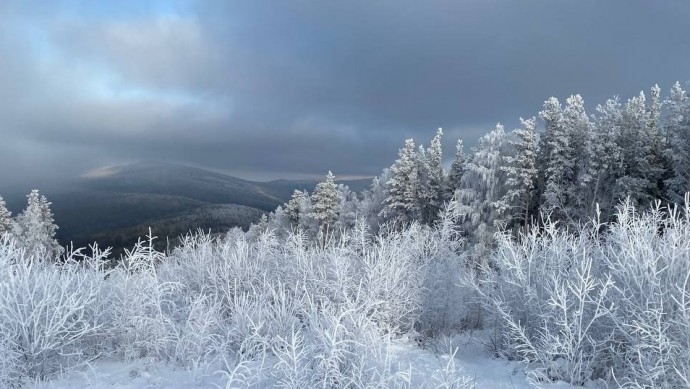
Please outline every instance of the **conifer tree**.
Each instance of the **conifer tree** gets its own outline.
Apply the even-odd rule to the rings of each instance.
[[[671,167],[671,175],[666,179],[667,193],[670,200],[678,203],[682,203],[684,198],[684,194],[690,191],[690,100],[678,81],[676,82],[671,89],[669,97],[666,102],[668,109],[665,130],[668,141],[667,140],[666,154]]]
[[[443,205],[444,199],[445,180],[446,180],[442,162],[442,141],[443,132],[440,127],[432,141],[427,154],[427,161],[428,177],[427,184],[428,202],[426,205],[426,223],[431,224],[436,220]]]
[[[53,259],[60,255],[63,250],[55,238],[57,227],[54,222],[52,211],[50,209],[51,203],[47,201],[46,197],[39,194],[38,190],[32,190],[27,196],[27,207],[17,218],[15,228],[15,234],[28,253],[37,257],[44,256],[48,259]]]
[[[462,177],[461,188],[457,193],[458,209],[462,229],[470,244],[473,248],[473,255],[476,261],[485,260],[493,241],[493,236],[499,226],[504,222],[507,206],[503,201],[505,190],[503,183],[505,182],[505,173],[503,169],[503,154],[505,133],[502,125],[498,124],[495,129],[481,138],[479,144],[468,158],[465,171]]]
[[[287,218],[292,225],[296,225],[298,224],[303,213],[304,201],[309,195],[307,191],[302,191],[295,189],[292,195],[290,200],[286,203],[284,207],[284,212]]]
[[[590,218],[595,216],[597,203],[600,210],[613,210],[617,202],[613,194],[613,188],[622,168],[622,153],[619,142],[622,122],[622,108],[618,98],[609,99],[605,104],[596,106],[597,113],[586,143],[586,166],[581,179],[581,185],[587,189],[588,194],[585,198],[585,204],[589,208],[584,211]],[[613,214],[607,213],[602,215],[604,222]]]
[[[666,173],[670,170],[670,163],[665,154],[665,142],[661,127],[660,119],[662,107],[661,92],[659,87],[656,83],[650,90],[651,101],[647,109],[647,136],[651,141],[650,170],[648,178],[651,180],[652,195],[656,198],[665,198],[665,185],[664,181],[670,176]]]
[[[356,193],[349,189],[348,185],[339,184],[338,189],[341,201],[339,209],[339,216],[336,225],[342,230],[353,228],[356,223],[360,206],[360,201]]]
[[[312,195],[312,205],[311,216],[316,220],[320,227],[324,242],[327,237],[329,229],[333,227],[338,218],[340,211],[340,206],[342,201],[341,194],[336,184],[334,175],[329,171],[324,182],[320,182],[316,187]]]
[[[515,212],[520,225],[527,225],[531,219],[530,210],[533,190],[537,174],[536,162],[537,152],[536,118],[527,119],[527,120],[520,118],[523,128],[514,130],[512,134],[513,139],[508,142],[512,147],[513,155],[507,155],[503,157],[505,165],[503,168],[507,175],[506,184],[507,190],[504,196],[504,202],[510,206],[511,212]]]
[[[541,157],[544,183],[543,202],[543,211],[556,217],[564,217],[565,208],[567,199],[566,183],[573,169],[570,150],[570,141],[564,125],[563,111],[560,102],[553,96],[545,102],[542,110],[539,114],[545,124],[545,131]]]
[[[619,142],[622,152],[622,169],[615,186],[614,199],[623,199],[630,197],[634,205],[641,208],[648,207],[653,200],[661,196],[659,185],[663,171],[657,151],[658,134],[655,129],[649,127],[650,119],[646,104],[646,99],[644,92],[640,92],[639,96],[629,99],[623,110],[621,129],[621,134]]]
[[[0,235],[11,232],[14,228],[14,222],[11,217],[11,212],[7,209],[5,200],[0,195]]]
[[[362,200],[359,205],[359,214],[367,219],[369,228],[373,234],[377,233],[381,222],[380,214],[383,208],[387,190],[386,184],[389,179],[389,170],[387,167],[379,177],[374,177],[369,190],[364,191]]]
[[[586,173],[586,148],[587,140],[592,130],[592,125],[586,112],[583,98],[579,95],[572,95],[566,101],[566,106],[563,111],[564,125],[569,141],[568,151],[570,156],[571,166],[571,171],[564,184],[567,196],[567,200],[565,206],[565,210],[568,220],[577,222],[578,221],[586,220],[586,215],[584,211],[586,208],[586,199],[590,190],[588,187],[581,185],[581,179]]]
[[[418,169],[415,146],[413,139],[407,139],[404,146],[399,152],[399,157],[389,170],[390,177],[386,184],[386,190],[383,208],[380,214],[382,220],[391,223],[398,228],[415,221],[419,220],[421,212],[419,208],[418,194],[417,193],[419,184]]]
[[[427,223],[429,219],[430,209],[430,205],[432,201],[433,195],[430,184],[430,162],[428,156],[428,154],[423,145],[419,145],[416,157],[418,183],[417,188],[417,198],[419,210],[419,220],[423,223]]]
[[[454,196],[456,191],[460,188],[461,179],[465,169],[465,157],[463,143],[462,139],[458,139],[456,146],[456,151],[455,156],[450,168],[448,175],[446,188],[446,200],[450,200]]]

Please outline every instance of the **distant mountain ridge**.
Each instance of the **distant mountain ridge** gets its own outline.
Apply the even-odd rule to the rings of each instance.
[[[43,191],[51,202],[56,222],[59,227],[58,238],[63,245],[73,241],[76,246],[84,246],[96,240],[102,245],[119,248],[131,246],[149,227],[165,242],[165,237],[174,238],[187,232],[199,229],[223,232],[233,227],[246,228],[263,214],[288,201],[295,189],[312,191],[319,180],[276,180],[268,182],[255,182],[204,169],[164,162],[144,161],[131,164],[107,167],[93,171],[71,182],[68,189]],[[357,193],[369,187],[371,179],[338,181]],[[8,202],[18,213],[24,200],[20,198],[10,198]]]

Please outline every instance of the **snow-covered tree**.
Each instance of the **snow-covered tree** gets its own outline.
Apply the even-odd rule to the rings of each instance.
[[[349,189],[348,185],[338,184],[338,190],[340,193],[341,205],[340,203],[339,216],[336,225],[340,230],[348,230],[354,227],[358,217],[359,217],[360,202],[358,194]]]
[[[562,108],[559,101],[554,96],[546,101],[540,115],[546,126],[542,151],[544,185],[543,202],[543,210],[557,220],[563,220],[573,223],[582,217],[579,212],[584,202],[583,190],[579,184],[579,177],[584,169],[584,154],[586,141],[590,128],[590,123],[585,111],[583,98],[579,95],[572,95],[566,101],[566,107]]]
[[[413,139],[407,139],[404,146],[399,152],[399,157],[390,169],[390,177],[386,184],[386,195],[383,208],[380,214],[382,220],[392,222],[396,227],[401,227],[415,221],[419,220],[421,212],[418,199],[418,188],[419,184],[417,156]]]
[[[334,175],[329,171],[324,182],[320,182],[316,187],[311,197],[312,205],[311,215],[319,224],[322,235],[325,240],[330,230],[337,220],[339,216],[342,199],[341,194],[335,181]]]
[[[431,148],[427,151],[421,144],[418,149],[417,158],[418,184],[417,195],[419,203],[420,217],[420,221],[425,224],[432,224],[436,219],[443,203],[443,190],[444,174],[442,164],[442,159],[440,139],[442,133],[440,129],[432,143]]]
[[[450,200],[454,196],[456,191],[460,188],[461,178],[465,169],[465,157],[463,143],[463,139],[458,139],[456,146],[456,152],[448,174],[446,189],[446,200]]]
[[[563,109],[557,98],[553,97],[544,102],[543,110],[539,114],[545,124],[545,130],[542,147],[540,149],[544,184],[543,193],[543,204],[542,211],[558,217],[563,215],[567,200],[567,188],[566,183],[574,168],[571,159],[570,140],[564,124]]]
[[[563,111],[564,125],[569,138],[569,147],[571,159],[572,169],[566,183],[566,190],[569,195],[568,203],[566,205],[566,211],[569,219],[579,221],[586,220],[586,216],[582,211],[586,208],[585,201],[589,188],[582,187],[579,180],[586,170],[586,162],[585,153],[587,140],[591,131],[591,123],[586,112],[583,98],[579,95],[572,95],[566,101],[566,106]]]
[[[286,216],[292,225],[296,225],[299,223],[300,219],[303,215],[303,210],[305,203],[305,199],[310,196],[306,190],[302,191],[295,189],[292,195],[290,200],[284,205],[283,209]]]
[[[507,177],[506,184],[507,190],[504,196],[504,202],[510,206],[510,212],[516,214],[520,225],[528,225],[530,221],[530,210],[535,182],[538,171],[536,167],[537,149],[536,118],[527,119],[527,120],[520,118],[523,128],[514,130],[512,134],[512,139],[508,141],[512,148],[513,155],[507,155],[503,157],[505,165],[503,169],[506,173]]]
[[[423,211],[424,215],[423,220],[425,223],[430,224],[437,220],[440,211],[443,205],[444,200],[445,178],[445,174],[442,163],[442,145],[441,141],[443,133],[441,128],[439,128],[436,135],[433,139],[430,147],[426,154],[427,178],[425,188],[427,202],[423,206]]]
[[[4,199],[0,195],[0,235],[1,235],[7,232],[11,232],[14,228],[14,223],[11,217],[11,212],[7,208]]]
[[[423,145],[419,145],[416,157],[417,171],[418,182],[417,189],[417,197],[420,214],[420,221],[426,224],[429,219],[430,205],[434,196],[430,184],[430,163],[427,152]]]
[[[653,197],[658,198],[663,198],[665,194],[665,187],[664,180],[669,177],[666,173],[670,171],[670,162],[665,153],[666,143],[661,126],[660,118],[663,105],[661,99],[661,90],[659,86],[655,84],[650,91],[651,100],[647,108],[647,127],[646,125],[647,136],[651,141],[651,165],[649,178],[652,182]]]
[[[250,241],[257,241],[263,233],[264,234],[269,228],[269,218],[266,214],[262,214],[258,222],[252,224],[247,232],[247,236]]]
[[[608,219],[608,212],[613,210],[617,203],[617,199],[614,199],[612,191],[622,165],[619,141],[622,122],[622,108],[618,98],[610,99],[604,104],[596,107],[597,112],[587,140],[585,149],[586,161],[585,168],[580,178],[581,185],[586,188],[585,207],[584,213],[591,217],[595,216],[597,203],[605,211],[604,220]]]
[[[367,220],[369,229],[373,234],[377,233],[381,222],[380,214],[383,208],[387,189],[386,184],[389,180],[389,170],[387,167],[379,177],[374,177],[370,186],[369,190],[364,191],[362,198],[359,205],[359,215]]]
[[[504,193],[505,172],[503,170],[503,154],[505,133],[502,125],[498,124],[495,129],[481,138],[478,146],[473,149],[473,153],[468,158],[465,170],[461,180],[461,189],[457,190],[458,212],[462,230],[473,249],[474,261],[485,261],[493,241],[493,236],[499,226],[503,223],[508,207],[503,201]]]
[[[623,110],[621,129],[621,134],[619,142],[622,152],[622,167],[614,191],[614,198],[619,199],[631,198],[636,206],[643,208],[647,207],[656,198],[660,198],[661,194],[659,186],[663,172],[658,146],[659,136],[656,128],[649,128],[650,119],[646,104],[646,98],[644,92],[640,92],[639,96],[629,99]]]
[[[54,221],[52,212],[50,208],[51,203],[47,201],[46,197],[39,194],[39,190],[32,190],[27,196],[27,206],[25,210],[17,216],[16,221],[14,234],[29,253],[38,256],[44,256],[48,259],[54,259],[62,253],[63,249],[55,238],[56,232],[58,228]]]
[[[680,83],[676,82],[671,89],[669,98],[665,101],[668,108],[668,112],[665,123],[667,142],[666,154],[671,166],[671,176],[666,180],[667,194],[669,199],[678,203],[682,203],[684,194],[690,191],[690,101],[685,90],[683,90]]]

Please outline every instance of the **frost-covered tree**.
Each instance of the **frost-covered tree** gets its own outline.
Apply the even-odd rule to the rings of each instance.
[[[569,219],[579,221],[586,220],[586,215],[581,211],[585,208],[585,199],[589,189],[580,185],[580,178],[586,171],[586,162],[585,153],[587,140],[591,131],[591,123],[586,112],[583,98],[579,95],[572,95],[566,101],[566,106],[563,111],[564,125],[569,138],[569,151],[571,158],[571,162],[572,170],[566,182],[566,192],[569,198],[566,204],[566,212]]]
[[[443,202],[444,171],[442,165],[442,157],[441,142],[442,130],[440,129],[434,138],[429,151],[420,145],[417,154],[418,186],[417,194],[419,203],[420,215],[420,221],[425,224],[432,224],[437,218]]]
[[[661,90],[659,86],[655,84],[650,91],[651,100],[647,108],[647,136],[651,141],[651,151],[650,174],[649,178],[652,182],[653,196],[658,199],[665,197],[665,185],[664,181],[669,177],[670,163],[665,153],[666,142],[664,137],[660,119],[663,106],[661,98]]]
[[[11,217],[11,212],[7,208],[4,199],[0,195],[0,235],[1,235],[7,232],[11,232],[14,228],[14,223]]]
[[[367,220],[370,231],[377,234],[381,220],[379,215],[383,209],[387,188],[386,184],[389,179],[389,169],[386,168],[379,177],[374,177],[369,190],[364,191],[362,198],[359,204],[359,215]]]
[[[493,241],[493,236],[499,226],[503,223],[508,207],[503,201],[504,193],[505,172],[503,170],[503,152],[505,135],[503,126],[498,124],[495,129],[481,138],[478,146],[474,148],[467,161],[465,171],[461,180],[461,189],[457,191],[458,211],[461,229],[467,238],[469,244],[473,246],[473,253],[475,261],[484,261]]]
[[[420,221],[423,223],[427,223],[430,215],[430,205],[434,196],[430,183],[430,169],[431,171],[430,162],[427,152],[423,145],[419,145],[416,158],[418,182],[417,189],[417,197],[420,214]]]
[[[570,140],[564,124],[563,109],[557,98],[553,97],[544,102],[543,110],[539,114],[545,124],[545,130],[542,147],[540,148],[544,186],[543,191],[543,204],[542,211],[552,214],[556,217],[563,216],[567,200],[567,181],[574,168],[571,159]]]
[[[504,202],[510,206],[509,212],[514,213],[517,217],[519,225],[528,225],[530,221],[530,211],[532,200],[532,196],[536,178],[538,172],[536,167],[537,149],[536,118],[527,119],[527,120],[521,118],[522,128],[514,130],[512,134],[512,139],[508,141],[512,147],[513,155],[507,155],[503,157],[505,165],[503,168],[507,176],[506,183],[507,190],[504,196]]]
[[[36,256],[44,256],[48,259],[54,259],[62,253],[63,249],[55,238],[56,232],[58,228],[54,221],[52,212],[50,208],[51,203],[47,200],[45,196],[39,194],[39,190],[32,190],[27,196],[27,206],[25,210],[17,216],[14,231],[15,235],[28,252]]]
[[[267,231],[269,227],[269,218],[266,214],[262,214],[258,222],[251,225],[247,232],[247,236],[250,241],[255,241],[259,239],[259,237]]]
[[[342,199],[341,194],[335,181],[335,177],[329,170],[325,181],[318,183],[311,197],[312,205],[311,216],[316,220],[320,227],[320,230],[323,235],[323,239],[326,239],[329,230],[337,220],[339,216]]]
[[[418,195],[419,179],[418,172],[417,155],[413,139],[407,139],[404,146],[399,152],[399,157],[389,170],[390,177],[386,184],[386,189],[383,209],[380,211],[381,220],[393,223],[396,227],[401,227],[415,221],[419,220],[421,212],[419,205]]]
[[[622,107],[617,98],[609,99],[605,104],[596,106],[597,114],[591,127],[585,147],[586,163],[580,179],[581,185],[586,189],[584,213],[591,217],[595,216],[597,203],[607,213],[604,218],[608,218],[608,212],[613,210],[618,201],[613,196],[612,191],[622,164],[621,157],[621,151],[619,143],[622,121]]]
[[[341,230],[348,230],[354,227],[359,216],[360,202],[358,194],[349,189],[348,185],[340,184],[337,186],[340,193],[341,204],[340,202],[339,216],[336,225]]]
[[[572,95],[566,101],[566,107],[562,108],[559,101],[554,96],[546,101],[540,115],[545,123],[545,131],[541,157],[544,183],[543,194],[543,210],[557,220],[564,220],[570,223],[576,222],[582,216],[579,211],[584,203],[583,189],[579,186],[579,177],[584,168],[584,153],[587,136],[590,130],[590,123],[585,111],[583,98],[579,95]]]
[[[460,188],[461,178],[465,169],[465,157],[463,143],[463,139],[458,139],[456,146],[456,152],[448,174],[446,189],[446,200],[450,200],[454,196],[456,191]]]
[[[671,176],[666,180],[667,194],[670,200],[681,203],[686,192],[690,192],[690,101],[685,90],[683,90],[680,83],[676,82],[671,89],[669,98],[665,101],[668,111],[665,123],[665,129],[667,140],[666,154],[671,166]]]
[[[630,197],[636,206],[643,208],[647,207],[656,198],[660,198],[661,194],[659,186],[663,172],[658,144],[659,140],[657,129],[649,127],[650,117],[646,104],[646,98],[644,92],[640,92],[639,96],[629,99],[623,109],[621,131],[619,142],[622,152],[622,164],[614,191],[614,198],[623,199]]]
[[[430,224],[437,220],[444,201],[445,175],[442,163],[442,145],[441,141],[443,133],[440,127],[432,141],[426,157],[427,175],[426,187],[427,201],[424,205],[424,211],[425,215],[423,219],[425,223]]]
[[[306,190],[302,191],[295,189],[290,199],[283,207],[286,218],[287,217],[291,224],[297,225],[304,213],[305,199],[310,196]]]

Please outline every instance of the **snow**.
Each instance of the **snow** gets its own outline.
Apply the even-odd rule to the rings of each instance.
[[[29,384],[26,388],[45,389],[68,389],[81,387],[130,389],[157,388],[225,388],[228,379],[211,366],[202,367],[195,370],[187,370],[167,364],[144,359],[127,362],[104,359],[95,362],[80,371],[73,372],[55,380]],[[469,387],[499,389],[517,389],[530,388],[563,389],[575,387],[563,382],[537,385],[530,383],[525,373],[523,364],[492,357],[484,345],[480,344],[472,334],[464,334],[445,340],[447,346],[457,348],[454,361],[456,371],[468,379]],[[420,346],[415,340],[405,337],[390,342],[388,349],[393,371],[408,375],[411,388],[426,387],[434,387],[434,377],[439,375],[448,365],[452,355],[448,351],[439,353],[435,349],[442,346],[437,343]],[[265,373],[263,378],[254,387],[270,387],[274,382]],[[250,369],[258,369],[261,362],[256,362]],[[278,361],[264,361],[265,366]]]

